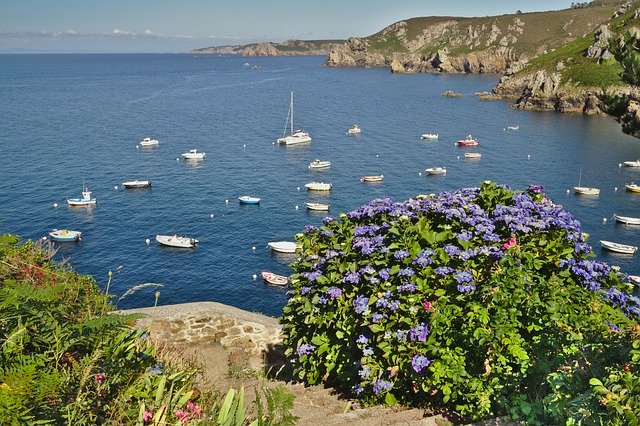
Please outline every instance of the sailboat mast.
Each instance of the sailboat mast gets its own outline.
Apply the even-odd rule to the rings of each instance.
[[[293,134],[294,132],[294,114],[293,95],[293,90],[291,93],[290,107],[291,115],[291,133],[289,134]]]

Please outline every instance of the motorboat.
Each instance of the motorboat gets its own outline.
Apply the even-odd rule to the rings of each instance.
[[[308,190],[319,191],[329,191],[333,188],[331,183],[317,182],[312,182],[305,184],[305,186]]]
[[[239,197],[239,203],[242,204],[259,204],[261,200],[261,198],[248,196],[243,196]]]
[[[600,243],[602,247],[608,250],[613,251],[619,253],[629,254],[633,254],[637,251],[638,247],[636,246],[622,244],[603,240],[601,240]]]
[[[595,196],[599,195],[601,189],[597,188],[577,186],[575,187],[574,188],[574,192],[579,195],[586,195]]]
[[[331,164],[329,161],[325,161],[317,159],[315,159],[309,164],[308,168],[311,170],[324,169],[329,168]]]
[[[623,165],[627,167],[640,167],[640,158],[639,160],[633,161],[627,161],[623,162]]]
[[[462,147],[474,146],[478,146],[479,144],[478,140],[472,137],[472,135],[468,135],[465,139],[459,140],[456,143],[457,146]]]
[[[139,142],[139,146],[146,147],[153,146],[157,146],[159,143],[159,141],[155,139],[149,138],[151,137],[146,137],[141,141]]]
[[[278,144],[291,145],[308,142],[312,140],[310,136],[307,132],[300,130],[294,130],[294,111],[293,92],[291,92],[290,104],[287,118],[287,122],[290,119],[290,128],[290,134],[277,139]],[[285,127],[285,133],[286,131],[286,125]]]
[[[510,130],[519,130],[519,125],[515,125],[517,126],[507,126],[507,129]]]
[[[281,286],[285,286],[288,282],[289,281],[288,277],[280,275],[267,271],[263,271],[262,270],[261,275],[264,280],[270,284]]]
[[[479,159],[481,158],[481,154],[479,153],[464,153],[464,158],[467,159]]]
[[[310,210],[317,211],[328,211],[330,207],[330,204],[314,202],[305,202],[305,206]]]
[[[199,241],[196,239],[188,237],[184,237],[178,236],[174,234],[170,236],[166,235],[156,235],[156,241],[162,245],[174,247],[185,248],[193,248]]]
[[[207,156],[205,152],[198,152],[197,149],[191,149],[187,152],[180,155],[185,159],[192,160],[198,160],[203,159]]]
[[[442,175],[446,174],[446,168],[444,167],[433,167],[425,169],[425,172],[430,175]]]
[[[634,184],[636,183],[631,182],[630,184],[626,184],[625,186],[626,190],[631,192],[640,193],[640,185]]]
[[[295,242],[283,241],[278,241],[276,242],[269,242],[267,245],[274,251],[280,253],[286,253],[288,254],[295,253],[297,249],[301,248],[301,246]]]
[[[348,129],[347,134],[350,135],[359,135],[361,132],[361,130],[356,123],[350,128]]]
[[[73,198],[67,199],[68,206],[86,206],[95,205],[97,200],[91,196],[91,191],[87,187],[83,185],[83,190],[81,198]]]
[[[122,184],[123,188],[146,188],[151,187],[151,181],[147,180],[134,180],[136,181],[131,181],[123,182]]]
[[[435,133],[436,134],[430,133],[426,133],[421,135],[421,139],[426,140],[435,140],[439,139],[439,134]]]
[[[368,176],[364,176],[361,178],[361,182],[366,183],[375,183],[382,182],[384,178],[384,176],[382,175],[366,175]]]
[[[82,235],[80,231],[69,230],[65,229],[53,229],[49,234],[52,241],[61,242],[75,242],[80,240]]]
[[[615,214],[614,213],[613,217],[615,221],[625,224],[632,225],[640,225],[640,218],[634,217],[623,216]]]

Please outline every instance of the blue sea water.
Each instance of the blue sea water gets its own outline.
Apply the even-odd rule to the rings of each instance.
[[[613,118],[513,110],[507,101],[478,101],[473,92],[491,90],[499,76],[427,75],[394,75],[385,69],[327,68],[322,57],[254,58],[148,54],[148,55],[0,55],[0,232],[18,234],[24,239],[40,239],[53,227],[83,231],[81,243],[58,245],[57,258],[68,262],[79,273],[92,275],[103,289],[110,270],[114,272],[110,290],[121,308],[152,306],[156,288],[161,292],[158,305],[211,300],[277,316],[286,302],[286,292],[252,278],[263,269],[289,275],[288,258],[274,255],[265,245],[272,240],[290,240],[308,224],[320,225],[324,214],[305,211],[304,201],[330,202],[332,216],[354,209],[375,197],[389,197],[400,200],[420,194],[477,186],[486,178],[518,188],[541,183],[548,194],[581,221],[599,258],[631,274],[640,274],[637,257],[601,252],[599,239],[639,245],[640,228],[614,224],[613,213],[640,217],[640,196],[625,192],[624,184],[640,179],[640,171],[618,166],[620,162],[640,158],[640,141],[623,134]],[[295,92],[296,125],[309,131],[314,141],[303,146],[279,147],[274,141],[283,134],[291,90]],[[154,235],[175,233],[200,239],[200,245],[191,251],[157,246]],[[85,182],[99,202],[92,208],[68,208],[64,199],[79,196]],[[333,182],[333,192],[323,195],[306,193],[303,184],[312,181]],[[568,192],[581,178],[581,185],[602,188],[599,198],[580,197]],[[148,190],[122,190],[122,181],[148,178],[154,185]],[[179,159],[181,153],[193,148],[207,152],[206,160],[194,163]],[[470,133],[481,141],[478,148],[460,149],[453,144]],[[332,161],[330,170],[308,171],[307,164],[316,158]],[[238,205],[238,195],[260,196],[263,202],[255,207]],[[140,149],[136,144],[145,136],[159,139],[158,148]],[[383,184],[361,184],[361,175],[384,174]],[[425,176],[425,167],[446,166],[446,176]],[[356,122],[363,130],[359,137],[346,136],[347,129]],[[439,132],[439,141],[420,141],[421,133]],[[464,161],[463,152],[481,152],[481,160]],[[463,93],[461,98],[448,98],[441,95],[446,89]],[[518,132],[505,129],[519,124]]]

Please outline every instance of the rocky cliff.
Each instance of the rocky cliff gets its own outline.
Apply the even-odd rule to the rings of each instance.
[[[324,56],[329,54],[331,50],[338,47],[345,42],[342,40],[313,40],[309,41],[301,40],[288,40],[281,43],[270,42],[256,43],[244,45],[224,46],[215,46],[192,50],[191,53],[202,54],[221,54],[225,55],[234,54],[246,56],[296,56],[313,55]]]
[[[502,73],[519,61],[525,61],[543,52],[563,45],[593,31],[615,11],[620,2],[610,1],[600,1],[584,8],[534,13],[525,13],[479,18],[430,17],[410,19],[394,23],[374,35],[362,38],[351,38],[344,44],[334,47],[329,54],[326,63],[330,66],[390,67],[393,72],[402,73],[425,72],[460,73]]]

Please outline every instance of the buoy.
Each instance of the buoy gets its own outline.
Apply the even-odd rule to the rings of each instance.
[[[275,142],[272,142],[272,145],[275,145]]]
[[[176,158],[176,161],[179,161],[179,158]]]
[[[570,191],[568,188],[566,191],[567,195],[571,194],[570,193]]]
[[[296,210],[299,210],[299,206],[297,204],[295,207]]]
[[[607,222],[607,218],[603,218],[603,223],[606,223]]]
[[[139,147],[140,146],[136,145],[136,149],[139,149]]]
[[[618,166],[620,169],[622,167],[622,163],[619,163]]]
[[[528,161],[530,158],[530,154],[528,154],[527,157]]]
[[[300,191],[300,187],[297,187],[297,190]]]
[[[54,203],[53,206],[55,208],[59,205],[56,203]]]
[[[42,240],[47,240],[47,238],[48,237],[44,236],[43,235]]]
[[[422,176],[422,173],[421,172],[417,173],[420,175],[418,176]]]
[[[116,186],[118,185],[114,186],[114,190],[118,190],[118,186]]]
[[[257,275],[255,274],[252,275],[254,282],[257,278]]]
[[[246,144],[243,144],[243,148],[247,149],[246,148]]]
[[[254,246],[252,246],[252,250],[255,251],[256,249],[256,247]]]
[[[618,187],[615,187],[614,190],[614,192],[617,192],[618,191]]]
[[[225,203],[228,204],[229,202],[229,200],[227,199],[225,199]]]
[[[460,158],[460,156],[457,156],[458,161]]]
[[[145,241],[145,242],[147,245],[150,244],[150,240],[148,237]]]
[[[214,214],[210,214],[210,218],[213,218],[214,216]]]
[[[379,157],[378,153],[377,155],[376,153],[376,157]]]

